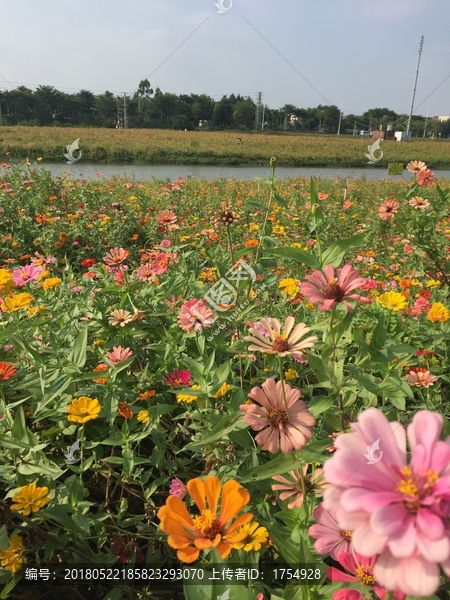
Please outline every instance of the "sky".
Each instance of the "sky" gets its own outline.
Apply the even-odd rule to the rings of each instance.
[[[87,88],[97,94],[106,91],[133,94],[142,79],[148,78],[153,89],[179,94],[208,94],[216,100],[232,93],[255,98],[262,91],[262,100],[269,108],[280,108],[288,103],[302,108],[330,104],[340,107],[344,114],[361,114],[372,107],[389,108],[400,114],[409,114],[417,67],[420,38],[424,36],[414,113],[425,116],[450,115],[450,2],[446,0],[78,0],[0,0],[0,90],[12,89],[18,85],[34,88],[38,85],[49,85],[69,93]]]

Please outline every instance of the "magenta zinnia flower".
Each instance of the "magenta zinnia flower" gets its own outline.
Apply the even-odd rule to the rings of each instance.
[[[357,422],[352,424],[353,433],[340,434],[335,441],[336,451],[324,466],[325,480],[333,485],[325,492],[324,506],[333,513],[342,530],[353,529],[352,543],[356,551],[366,556],[380,554],[375,566],[374,574],[379,584],[389,589],[398,588],[407,594],[415,596],[430,595],[438,589],[440,581],[439,564],[450,577],[450,439],[439,441],[443,420],[442,415],[429,411],[418,411],[406,431],[400,423],[389,422],[379,409],[369,408],[360,414]],[[411,450],[411,464],[406,464],[406,436]]]
[[[169,490],[169,494],[177,497],[181,500],[184,498],[187,493],[187,488],[181,480],[177,478],[174,478],[171,483]]]
[[[300,354],[305,350],[313,347],[317,336],[311,336],[302,340],[300,339],[311,330],[303,323],[297,324],[294,328],[295,319],[292,315],[286,318],[283,330],[281,330],[281,324],[279,320],[274,318],[267,319],[263,319],[248,330],[252,336],[247,336],[243,339],[252,343],[248,348],[249,351],[258,351],[270,354],[276,354],[280,357],[284,357],[295,353]],[[261,328],[264,328],[265,332],[261,332]]]
[[[118,347],[113,347],[113,351],[107,352],[107,356],[111,363],[115,365],[125,360],[134,354],[133,353],[130,348],[124,348],[120,346],[116,346]]]
[[[165,377],[165,382],[173,386],[189,386],[191,381],[191,375],[189,371],[185,370],[174,370],[172,374],[167,374]]]
[[[357,294],[349,294],[355,289],[362,286],[366,283],[365,279],[359,276],[359,271],[354,270],[351,264],[346,264],[335,272],[334,266],[329,265],[323,266],[323,272],[316,270],[310,275],[305,276],[307,282],[301,282],[301,294],[308,298],[310,302],[314,304],[318,303],[318,311],[333,310],[338,303],[342,302],[350,313],[353,308],[347,300],[356,300],[361,302],[370,303],[371,299]]]
[[[34,264],[26,265],[21,268],[14,270],[12,279],[17,287],[21,287],[30,282],[37,280],[39,276],[43,272],[43,268]]]
[[[179,325],[184,331],[189,332],[196,331],[197,333],[201,333],[203,327],[210,328],[215,319],[213,311],[206,306],[203,301],[193,298],[183,303],[180,310],[177,320]]]
[[[376,555],[368,558],[358,553],[349,553],[345,552],[340,554],[338,560],[341,564],[351,575],[349,575],[333,567],[327,568],[327,577],[333,582],[338,581],[360,583],[372,587],[374,593],[382,600],[384,600],[387,589],[377,584],[377,581],[374,575],[374,567],[376,560]],[[396,600],[404,600],[406,595],[400,590],[396,589],[392,597]]]
[[[240,404],[240,409],[245,412],[244,421],[255,431],[261,431],[254,440],[265,450],[275,454],[280,448],[284,454],[288,454],[295,450],[300,450],[312,437],[312,428],[317,422],[308,410],[304,401],[299,400],[301,394],[299,390],[291,388],[288,384],[284,384],[286,401],[286,407],[282,388],[283,382],[269,378],[262,384],[261,388],[254,387],[248,396],[258,404]]]
[[[320,554],[328,554],[337,561],[341,553],[346,552],[352,552],[352,546],[351,541],[353,530],[342,530],[337,523],[330,512],[325,509],[322,504],[314,508],[312,515],[317,523],[313,525],[308,530],[310,536],[316,539],[314,546],[315,550]]]

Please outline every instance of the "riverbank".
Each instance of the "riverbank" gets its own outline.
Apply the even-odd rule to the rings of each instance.
[[[179,165],[266,166],[271,156],[276,156],[278,167],[323,167],[364,168],[368,166],[367,152],[372,140],[358,136],[292,135],[277,135],[258,132],[237,134],[226,132],[178,131],[147,129],[116,130],[112,129],[2,126],[0,130],[0,160],[13,161],[28,158],[33,161],[40,157],[46,162],[62,162],[68,146],[78,139],[79,150],[72,151],[75,159],[82,153],[82,161],[100,164]],[[415,139],[409,143],[381,142],[382,158],[372,167],[386,169],[388,163],[397,162],[405,163],[415,159],[423,160],[433,169],[450,169],[450,140],[431,140]],[[376,151],[375,158],[380,155]]]

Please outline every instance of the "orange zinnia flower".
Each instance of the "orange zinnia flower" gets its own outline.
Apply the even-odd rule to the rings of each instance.
[[[118,407],[118,411],[120,415],[126,419],[131,419],[134,415],[134,413],[130,405],[125,401],[126,402],[119,402]]]
[[[7,380],[11,377],[15,376],[16,374],[16,368],[12,363],[0,361],[0,380]]]
[[[231,524],[232,520],[250,500],[250,495],[248,491],[240,487],[237,481],[229,480],[223,486],[220,512],[217,518],[218,504],[221,492],[221,484],[217,476],[206,477],[204,481],[198,478],[190,480],[187,484],[187,490],[200,511],[200,515],[192,518],[183,502],[177,497],[172,495],[168,497],[165,505],[158,511],[158,517],[161,521],[160,527],[163,532],[169,535],[168,540],[169,546],[177,550],[177,556],[180,561],[188,563],[194,562],[198,559],[200,550],[216,547],[222,558],[227,558],[232,550],[232,544],[241,541],[246,537],[247,533],[235,533],[240,527],[253,519],[253,514],[247,513],[240,516]]]

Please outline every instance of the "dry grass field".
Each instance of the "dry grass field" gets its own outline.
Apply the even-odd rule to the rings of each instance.
[[[65,162],[66,147],[78,138],[84,161],[103,163],[246,165],[266,164],[270,156],[277,156],[278,166],[318,166],[365,167],[368,163],[366,156],[368,145],[372,143],[371,138],[340,136],[246,133],[238,134],[242,141],[238,141],[237,134],[228,132],[184,131],[145,129],[116,130],[112,129],[3,126],[0,130],[0,157],[9,162],[28,157],[33,160],[40,156],[46,161]],[[393,141],[380,143],[384,156],[375,166],[384,167],[391,162],[407,162],[413,159],[422,159],[433,169],[450,169],[450,140],[427,140],[417,139],[405,144]]]

